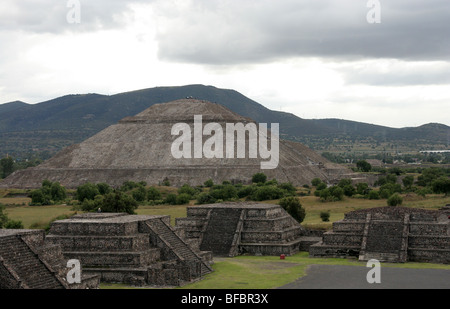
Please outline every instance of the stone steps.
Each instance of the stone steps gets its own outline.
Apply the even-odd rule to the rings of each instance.
[[[169,245],[171,250],[179,257],[187,261],[191,261],[196,262],[200,264],[200,275],[202,276],[213,271],[210,267],[204,263],[200,257],[180,238],[167,224],[160,220],[152,220],[147,223],[156,234],[164,241]]]
[[[55,276],[44,264],[39,258],[28,246],[23,240],[15,236],[12,237],[0,238],[0,256],[9,264],[28,287],[32,289],[64,289],[63,285],[59,282]]]

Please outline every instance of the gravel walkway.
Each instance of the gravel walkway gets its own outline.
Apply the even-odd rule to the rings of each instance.
[[[414,269],[402,268],[382,267],[380,273],[381,283],[368,284],[366,277],[371,268],[360,266],[346,266],[324,265],[311,265],[307,271],[306,276],[279,288],[281,289],[450,289],[450,270],[434,269]]]

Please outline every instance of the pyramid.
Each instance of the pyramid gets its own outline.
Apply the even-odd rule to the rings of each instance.
[[[276,168],[262,169],[263,158],[250,156],[250,133],[245,138],[246,152],[244,158],[230,157],[195,157],[195,140],[193,144],[193,157],[176,158],[172,151],[173,145],[180,135],[172,134],[173,127],[177,124],[182,123],[194,128],[196,116],[201,116],[201,129],[209,123],[215,123],[224,128],[223,139],[226,139],[225,129],[227,124],[241,123],[245,125],[252,123],[257,124],[251,119],[241,116],[218,104],[196,99],[183,99],[165,103],[156,104],[134,116],[124,118],[81,143],[67,147],[50,159],[36,167],[15,172],[3,181],[0,186],[12,188],[39,188],[43,180],[57,181],[68,188],[74,188],[86,182],[105,182],[118,187],[126,181],[144,181],[151,185],[156,185],[167,179],[173,185],[178,186],[187,183],[194,185],[200,185],[210,178],[217,184],[225,180],[236,182],[249,183],[254,173],[263,172],[270,179],[274,178],[281,182],[290,182],[296,185],[310,184],[311,180],[317,177],[328,182],[332,182],[343,177],[350,177],[352,171],[330,162],[302,144],[279,139],[279,156]],[[268,129],[267,150],[275,139]],[[203,134],[201,142],[205,143],[209,136]],[[236,143],[235,153],[239,150]]]

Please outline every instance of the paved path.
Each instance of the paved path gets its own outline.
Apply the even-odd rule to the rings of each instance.
[[[381,267],[381,283],[368,284],[366,277],[371,268],[361,266],[346,266],[324,265],[311,265],[307,271],[307,275],[293,282],[279,288],[282,289],[450,289],[450,270],[434,269],[415,269],[401,268]]]

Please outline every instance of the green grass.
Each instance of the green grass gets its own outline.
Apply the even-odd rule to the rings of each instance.
[[[298,279],[306,275],[308,267],[312,265],[341,265],[366,267],[366,263],[353,259],[327,258],[310,258],[308,252],[301,252],[282,260],[277,256],[240,256],[232,258],[216,258],[213,266],[214,272],[207,275],[201,280],[178,288],[176,289],[273,289],[285,285]],[[381,267],[411,268],[418,269],[430,268],[435,269],[450,269],[450,265],[425,263],[382,263]],[[101,284],[101,289],[128,289],[132,287],[122,284]]]

